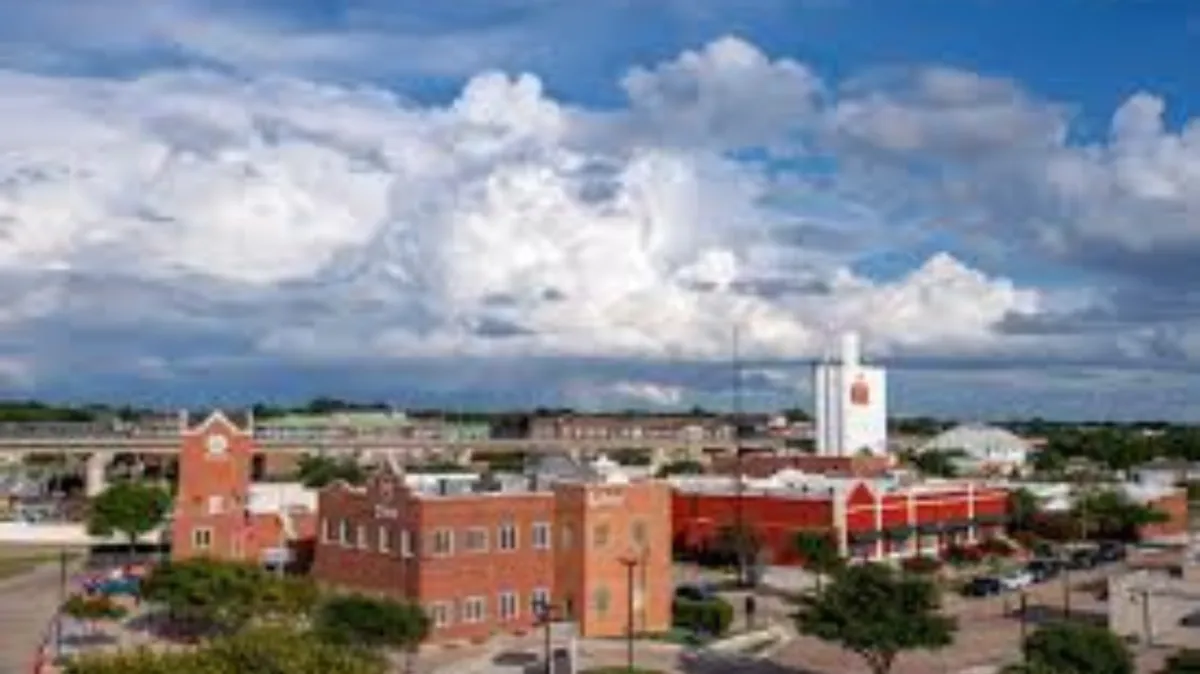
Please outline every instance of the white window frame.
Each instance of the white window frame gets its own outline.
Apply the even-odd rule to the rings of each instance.
[[[348,547],[350,539],[350,522],[343,518],[338,520],[338,537],[337,535],[338,544],[342,547]]]
[[[549,588],[543,587],[538,587],[533,589],[530,595],[530,607],[532,612],[536,615],[540,604],[549,604],[551,599]]]
[[[329,543],[333,540],[332,521],[328,518],[321,518],[320,526],[321,528],[321,543]]]
[[[400,532],[400,553],[402,558],[409,558],[413,557],[412,537],[410,530],[406,529],[402,529]]]
[[[485,527],[470,527],[463,531],[463,543],[461,548],[464,553],[484,553],[488,552],[489,540],[489,530]],[[480,545],[476,546],[471,546],[471,542],[473,535],[479,537]]]
[[[220,515],[224,513],[225,500],[223,495],[211,495],[208,497],[207,510],[207,515]]]
[[[552,529],[550,523],[546,522],[535,522],[532,526],[531,537],[532,547],[537,550],[547,550],[551,549]]]
[[[454,539],[453,530],[449,528],[438,528],[433,531],[430,541],[430,556],[437,557],[447,557],[454,554]],[[445,542],[444,546],[439,545],[439,542]]]
[[[461,606],[461,614],[462,622],[468,624],[476,624],[485,622],[487,615],[487,608],[486,597],[482,596],[471,596],[463,599]]]
[[[500,592],[498,596],[497,613],[498,620],[503,621],[510,621],[518,619],[520,610],[519,597],[518,593],[512,591]]]
[[[432,625],[435,629],[449,627],[452,623],[452,610],[451,605],[446,602],[435,602],[427,605],[427,611]]]
[[[191,536],[192,548],[200,550],[207,550],[213,548],[213,529],[210,527],[197,527],[192,529]]]
[[[392,549],[392,529],[386,525],[379,525],[377,530],[378,542],[378,550],[382,553],[390,553]]]
[[[518,531],[516,525],[511,523],[500,524],[497,530],[497,540],[496,551],[511,552],[517,550],[519,543]]]
[[[365,549],[369,548],[368,528],[367,525],[361,523],[357,525],[356,532],[356,544],[359,549]]]

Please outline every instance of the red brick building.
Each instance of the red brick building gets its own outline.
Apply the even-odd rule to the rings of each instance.
[[[996,534],[1008,515],[1008,491],[971,482],[941,482],[903,486],[885,481],[782,473],[771,480],[748,480],[739,497],[733,478],[680,478],[675,481],[672,510],[675,545],[689,550],[715,545],[723,529],[741,521],[753,531],[766,564],[789,564],[801,562],[792,545],[797,533],[802,531],[826,533],[834,539],[843,555],[860,559],[882,559],[939,554],[952,544],[971,544]]]
[[[252,482],[252,466],[257,449],[249,420],[233,420],[218,410],[193,425],[186,415],[182,417],[177,494],[171,523],[172,557],[178,559],[202,556],[224,559],[261,562],[284,558],[303,559],[315,533],[315,511],[295,486],[284,493],[288,485],[257,485]]]
[[[637,631],[661,631],[669,628],[672,591],[670,493],[666,483],[566,480],[544,485],[524,478],[505,484],[482,485],[443,477],[405,475],[395,466],[377,472],[361,489],[338,483],[321,492],[319,510],[321,521],[312,574],[326,586],[389,595],[420,602],[433,619],[432,641],[483,639],[497,633],[525,631],[536,623],[539,603],[550,602],[559,618],[576,620],[583,636],[623,635],[631,607]],[[634,563],[634,606],[626,600],[629,583],[624,559]]]
[[[895,467],[894,457],[870,455],[858,456],[839,456],[804,454],[788,454],[768,452],[750,452],[743,455],[740,461],[735,457],[722,457],[713,460],[712,472],[725,475],[743,474],[750,477],[764,479],[785,470],[791,470],[814,474],[852,476],[862,478],[883,477]]]

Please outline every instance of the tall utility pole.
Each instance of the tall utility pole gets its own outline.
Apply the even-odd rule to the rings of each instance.
[[[748,584],[747,535],[744,513],[744,471],[743,460],[744,452],[741,440],[743,435],[742,402],[742,385],[739,334],[739,328],[735,325],[732,331],[731,356],[731,365],[734,429],[735,467],[735,545],[738,564],[738,585],[743,586]]]

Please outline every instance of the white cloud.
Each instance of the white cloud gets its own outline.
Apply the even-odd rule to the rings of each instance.
[[[627,114],[596,113],[550,99],[536,77],[481,73],[446,107],[421,107],[372,88],[341,88],[282,78],[239,78],[199,72],[166,72],[131,80],[82,80],[4,73],[0,85],[11,94],[0,106],[0,268],[9,278],[42,280],[11,304],[6,320],[64,318],[90,325],[123,325],[205,335],[193,348],[202,354],[221,331],[262,354],[295,359],[388,358],[460,354],[519,355],[725,357],[732,324],[741,325],[747,353],[771,358],[814,355],[833,329],[865,328],[877,348],[957,346],[984,350],[998,338],[993,327],[1010,314],[1039,312],[1039,292],[985,276],[942,254],[900,280],[878,285],[850,271],[854,255],[812,247],[785,254],[771,227],[794,216],[766,199],[772,187],[762,168],[725,158],[717,149],[765,143],[788,135],[797,116],[812,116],[819,84],[802,65],[772,61],[746,43],[728,38],[664,66],[636,71],[625,80],[634,104]],[[828,294],[746,295],[743,284],[765,278],[826,282]],[[618,132],[633,125],[642,130],[676,128],[681,133],[666,139],[645,132],[632,144]],[[754,115],[733,114],[765,91],[770,96]],[[146,358],[161,357],[147,336]],[[708,133],[722,138],[716,147],[698,137]]]

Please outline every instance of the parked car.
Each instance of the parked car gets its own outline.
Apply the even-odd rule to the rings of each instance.
[[[1019,590],[1035,583],[1034,575],[1024,568],[1018,568],[1003,574],[999,577],[999,581],[1005,590]]]
[[[1073,570],[1086,570],[1095,568],[1099,563],[1099,559],[1096,550],[1091,548],[1081,548],[1073,551],[1069,554],[1066,560],[1066,567]]]
[[[1101,563],[1123,561],[1127,555],[1126,548],[1124,544],[1118,541],[1107,541],[1100,544],[1097,549],[1095,555]]]
[[[707,601],[716,597],[716,590],[708,584],[690,583],[676,587],[674,597],[677,600],[694,601]]]
[[[1001,594],[1004,589],[1003,585],[998,578],[990,576],[979,576],[971,579],[962,587],[962,595],[969,597],[986,597]]]
[[[1026,565],[1025,569],[1032,577],[1035,583],[1042,582],[1057,577],[1061,572],[1063,564],[1060,560],[1049,558],[1033,559]]]

